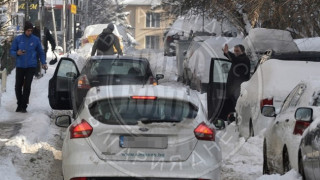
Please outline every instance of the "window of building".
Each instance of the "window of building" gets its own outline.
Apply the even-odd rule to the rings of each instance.
[[[160,14],[158,13],[147,13],[146,16],[146,27],[160,27]]]
[[[159,44],[160,40],[159,42],[160,37],[158,36],[146,36],[146,48],[149,49],[159,49]]]

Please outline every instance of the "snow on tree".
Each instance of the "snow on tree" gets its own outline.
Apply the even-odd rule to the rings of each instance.
[[[88,25],[97,24],[102,24],[113,23],[119,25],[121,25],[127,27],[129,26],[126,21],[126,17],[128,14],[128,12],[124,12],[125,5],[124,5],[120,3],[119,4],[117,0],[90,0],[88,9]],[[83,13],[83,16],[85,16],[85,11],[81,13]]]

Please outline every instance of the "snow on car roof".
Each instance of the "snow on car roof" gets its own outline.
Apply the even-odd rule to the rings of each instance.
[[[89,90],[86,97],[86,104],[90,104],[98,99],[112,98],[119,97],[142,96],[155,96],[159,98],[171,99],[175,99],[183,101],[187,101],[199,107],[200,106],[200,102],[199,98],[197,98],[195,94],[187,88],[178,88],[166,86],[158,85],[157,86],[151,85],[110,85],[108,86],[104,86],[94,87]]]
[[[245,38],[244,42],[244,46],[249,50],[255,52],[262,52],[262,53],[269,49],[273,49],[277,52],[290,52],[295,51],[295,52],[299,51],[299,50],[291,35],[289,31],[287,31],[275,29],[255,28],[250,30],[249,35]]]

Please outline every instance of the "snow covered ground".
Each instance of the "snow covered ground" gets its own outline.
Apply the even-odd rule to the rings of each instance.
[[[48,102],[48,82],[54,71],[56,65],[50,66],[43,78],[39,79],[34,79],[30,99],[30,104],[28,108],[28,113],[24,114],[15,112],[16,106],[16,100],[14,90],[15,70],[8,76],[7,88],[7,92],[2,94],[0,110],[0,169],[1,179],[9,180],[62,179],[61,160],[61,149],[64,129],[56,127],[54,123],[54,118],[60,113],[66,113],[64,112],[52,111]],[[239,134],[235,124],[230,124],[226,129],[218,132],[217,136],[220,136],[220,144],[222,149],[223,159],[221,166],[223,180],[249,180],[253,179],[266,180],[297,180],[301,179],[299,174],[292,170],[283,176],[277,175],[262,176],[262,143],[263,139],[261,135],[249,139],[239,138]],[[159,82],[165,85],[179,87],[184,86],[183,84],[176,82],[177,78],[176,62],[175,57],[164,57],[163,53],[153,54],[150,58],[150,63],[155,74],[164,74],[165,78]],[[205,108],[206,106],[206,94],[199,94]],[[74,54],[72,57],[77,58]]]

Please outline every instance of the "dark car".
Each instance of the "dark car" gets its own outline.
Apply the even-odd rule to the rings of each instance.
[[[300,126],[304,127],[308,127],[310,124],[310,127],[305,130],[306,132],[304,133],[300,144],[298,156],[299,169],[299,173],[303,176],[303,180],[315,180],[319,179],[320,175],[320,122],[319,120],[315,121],[313,121],[314,118],[312,114],[313,114],[313,110],[315,110],[319,111],[320,109],[318,108],[307,108],[308,114],[310,114],[309,118],[304,118],[306,119],[301,120]],[[320,99],[317,104],[320,105]]]
[[[124,56],[119,58],[112,56],[95,56],[88,60],[83,68],[80,72],[74,60],[70,58],[61,58],[53,75],[49,82],[49,102],[52,109],[61,110],[73,110],[74,116],[76,115],[77,111],[81,105],[84,98],[91,87],[110,85],[123,85],[152,84],[156,85],[158,80],[164,77],[158,74],[156,78],[151,71],[149,61],[144,58],[137,58]]]

